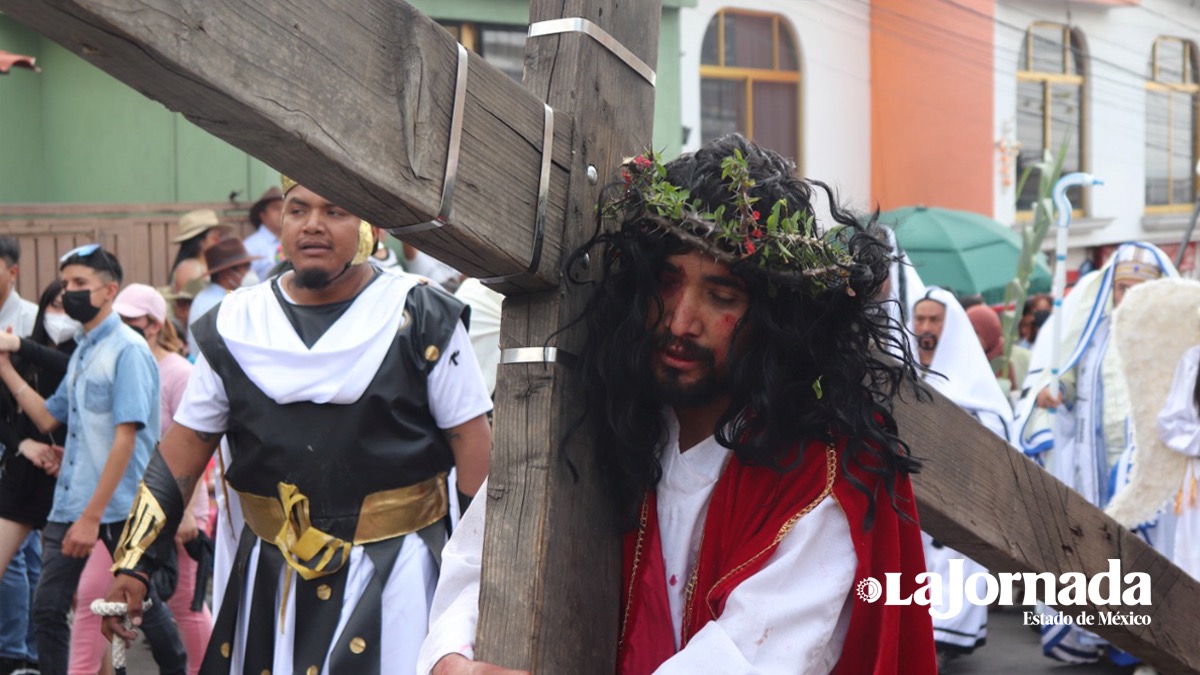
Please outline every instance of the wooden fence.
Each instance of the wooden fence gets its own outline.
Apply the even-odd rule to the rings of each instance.
[[[168,283],[170,270],[179,246],[170,241],[178,232],[178,221],[183,214],[194,209],[209,208],[216,210],[221,220],[234,227],[234,234],[244,237],[253,231],[248,220],[249,203],[194,203],[119,204],[20,204],[0,205],[0,235],[17,236],[22,248],[17,288],[23,298],[36,302],[43,288],[58,276],[58,260],[61,255],[77,246],[97,241],[116,256],[123,268],[125,283],[141,282],[160,288]]]

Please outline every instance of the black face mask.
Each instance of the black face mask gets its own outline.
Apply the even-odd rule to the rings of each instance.
[[[75,290],[73,291],[65,291],[62,298],[63,308],[66,314],[71,318],[85,324],[96,317],[100,309],[91,304],[91,290]]]

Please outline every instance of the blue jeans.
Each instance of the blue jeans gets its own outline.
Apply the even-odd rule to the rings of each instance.
[[[42,675],[66,675],[68,671],[70,632],[68,615],[77,586],[87,559],[67,557],[62,554],[62,541],[70,524],[49,522],[43,532],[43,570],[34,601],[34,619],[37,625],[37,645],[40,656],[39,665]],[[163,675],[186,675],[186,654],[178,629],[168,608],[151,588],[149,596],[153,604],[144,611],[141,628],[150,644],[153,657]],[[99,538],[111,553],[114,549],[124,524],[119,522],[100,525]]]
[[[32,531],[27,537],[0,579],[0,658],[36,662],[37,658],[34,624],[31,620],[32,599],[41,571],[40,531]]]

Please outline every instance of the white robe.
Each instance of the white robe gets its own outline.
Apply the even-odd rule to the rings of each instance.
[[[1176,503],[1177,516],[1173,554],[1173,562],[1193,577],[1200,580],[1200,507],[1197,492],[1200,481],[1200,420],[1194,400],[1194,390],[1200,365],[1200,345],[1189,349],[1179,361],[1167,400],[1158,419],[1158,431],[1162,440],[1170,449],[1189,457]]]
[[[0,307],[0,332],[9,330],[19,337],[27,337],[32,333],[36,319],[38,309],[37,305],[20,297],[15,288],[12,288],[8,296]]]
[[[1111,340],[1115,263],[1124,253],[1142,248],[1168,278],[1179,275],[1163,251],[1141,241],[1123,244],[1100,269],[1084,275],[1057,307],[1035,343],[1022,399],[1018,405],[1017,444],[1026,454],[1037,458],[1050,473],[1102,509],[1127,482],[1128,469],[1134,457],[1128,395],[1115,344]],[[1104,658],[1108,644],[1099,636],[1073,624],[1042,626],[1042,645],[1045,655],[1069,663],[1089,663]],[[1049,385],[1056,367],[1062,376],[1064,405],[1053,411],[1036,407],[1036,396]],[[1168,542],[1155,530],[1170,529],[1161,523],[1139,529],[1137,533],[1169,556]],[[1061,341],[1054,345],[1054,321],[1061,321]],[[1039,605],[1044,615],[1057,613]]]
[[[311,348],[304,346],[281,309],[270,285],[264,284],[230,293],[221,304],[216,325],[229,349],[250,380],[278,404],[299,401],[353,403],[362,395],[386,354],[401,324],[407,293],[420,281],[408,275],[379,275],[335,323]],[[381,663],[389,675],[413,674],[414,657],[426,632],[428,612],[438,574],[436,562],[420,536],[406,536],[383,592]],[[448,429],[487,413],[492,405],[469,343],[465,327],[458,324],[444,352],[461,354],[457,362],[441,358],[428,375],[429,408],[439,428]],[[210,433],[225,432],[231,412],[224,384],[202,355],[197,362],[174,420],[189,428]],[[279,623],[271,672],[292,674],[296,586],[294,573],[284,567],[276,594],[275,614],[278,618],[285,586],[289,589],[285,614]],[[347,577],[339,623],[330,644],[331,652],[372,576],[375,568],[361,546],[353,546],[347,564]],[[240,675],[259,548],[266,544],[258,540],[249,559],[233,649],[231,675]],[[216,545],[228,554],[237,540],[222,536]],[[227,573],[231,557],[224,554],[214,571]],[[329,657],[321,672],[328,673]],[[450,508],[458,509],[454,497]],[[293,583],[284,585],[289,574]]]
[[[985,353],[965,311],[951,292],[931,286],[924,296],[945,306],[945,317],[939,342],[924,378],[927,383],[965,410],[1000,438],[1009,442],[1013,427],[1011,408],[992,371]],[[957,615],[945,618],[933,617],[934,637],[939,646],[969,651],[981,645],[987,638],[987,606],[965,603]],[[950,547],[941,544],[934,546],[932,537],[922,531],[922,537],[927,569],[944,580],[949,578],[950,561],[955,558],[964,560],[963,578],[968,579],[974,574],[987,572],[986,568]],[[941,613],[946,611],[949,600],[945,604],[931,607]],[[977,581],[977,596],[982,597],[982,581]],[[973,448],[961,448],[964,454],[972,453]]]
[[[678,652],[656,671],[660,675],[745,672],[813,674],[829,673],[839,659],[850,620],[857,559],[846,518],[835,499],[829,496],[795,525],[760,571],[740,584],[730,595],[723,614],[694,634],[684,650]],[[686,582],[694,565],[710,497],[730,452],[711,437],[680,454],[674,419],[671,415],[671,436],[663,456],[663,477],[657,488],[658,513],[670,609],[678,647]],[[443,656],[455,652],[474,658],[486,499],[476,499],[472,504],[444,551],[442,573],[433,602],[429,635],[421,648],[417,672],[426,675]]]

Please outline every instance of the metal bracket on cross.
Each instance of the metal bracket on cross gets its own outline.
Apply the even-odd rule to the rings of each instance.
[[[580,17],[574,17],[535,22],[529,26],[528,38],[574,32],[582,33],[589,36],[632,69],[652,86],[656,86],[656,73],[650,66],[610,34],[591,21]]]
[[[559,363],[569,368],[574,367],[578,361],[578,356],[569,352],[553,347],[521,347],[501,350],[500,365],[539,363],[546,364]]]
[[[468,50],[460,43],[457,47],[458,51],[457,70],[451,121],[451,127],[447,147],[447,157],[439,212],[435,219],[426,222],[402,227],[392,228],[393,232],[416,233],[441,228],[449,221],[453,208],[453,198],[456,184],[461,145],[463,120],[465,111],[469,61]]]
[[[480,278],[481,282],[486,284],[503,282],[527,274],[536,274],[540,265],[543,243],[550,177],[554,127],[554,111],[548,104],[544,104],[544,119],[542,152],[534,231],[530,262],[525,272],[521,273]]]

